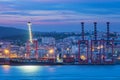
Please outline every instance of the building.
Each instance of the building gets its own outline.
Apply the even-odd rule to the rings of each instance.
[[[50,45],[55,44],[55,38],[51,37],[42,37],[42,43],[45,44],[52,44]]]

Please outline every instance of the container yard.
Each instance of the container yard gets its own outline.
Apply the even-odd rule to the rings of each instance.
[[[72,50],[74,50],[78,51],[76,53],[72,53],[71,50],[73,49],[71,49],[70,45],[62,43],[60,49],[62,50],[58,50],[57,46],[55,43],[53,38],[50,38],[49,41],[53,42],[48,46],[47,40],[48,42],[47,38],[44,39],[45,45],[40,44],[40,43],[36,37],[34,40],[34,37],[32,33],[32,23],[30,22],[27,23],[28,27],[29,35],[29,40],[25,42],[24,52],[23,52],[20,54],[10,54],[11,52],[11,46],[7,45],[8,46],[7,49],[1,50],[4,54],[1,53],[2,57],[0,59],[0,64],[19,65],[100,65],[119,64],[119,55],[116,55],[116,53],[119,54],[119,50],[120,48],[119,43],[120,41],[110,38],[110,22],[106,22],[106,37],[104,38],[98,38],[98,33],[97,22],[94,22],[93,25],[94,30],[93,33],[93,37],[90,39],[86,39],[85,36],[85,27],[84,22],[81,22],[81,36],[78,37],[80,37],[76,42],[75,44],[76,48]],[[67,46],[63,48],[62,45],[66,45]]]

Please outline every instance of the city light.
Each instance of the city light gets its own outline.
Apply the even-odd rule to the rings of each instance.
[[[49,52],[49,54],[54,54],[54,49],[50,49]]]
[[[5,55],[9,55],[10,51],[7,49],[4,50]]]
[[[71,55],[72,58],[74,58],[74,55]]]
[[[10,54],[10,58],[17,58],[18,57],[16,53],[14,54]]]
[[[46,54],[47,57],[49,57],[49,54]]]
[[[92,52],[93,51],[96,49],[92,48]]]
[[[120,56],[116,59],[120,60]]]
[[[98,50],[102,48],[100,47],[99,45],[97,48]]]
[[[103,44],[102,46],[101,44],[101,48],[104,48]]]
[[[63,58],[67,58],[66,54],[65,56],[64,54]]]
[[[97,47],[98,50],[103,48],[105,46],[102,45]]]
[[[69,51],[69,48],[67,48],[67,51]]]
[[[82,55],[79,57],[83,60],[86,60],[86,57],[83,55]]]
[[[27,58],[27,53],[25,53],[25,58]]]

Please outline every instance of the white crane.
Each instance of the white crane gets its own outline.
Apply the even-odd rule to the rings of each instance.
[[[32,24],[33,23],[29,22],[26,24],[28,25],[29,33],[29,39],[30,43],[33,43],[32,35],[32,31],[31,26],[32,28]]]

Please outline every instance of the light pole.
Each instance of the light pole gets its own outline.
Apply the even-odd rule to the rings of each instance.
[[[70,48],[67,48],[67,57],[71,56],[70,55]]]
[[[8,49],[4,49],[4,53],[6,58],[10,58],[10,51]]]
[[[53,56],[54,52],[55,52],[54,49],[50,49],[49,52],[49,54]]]

